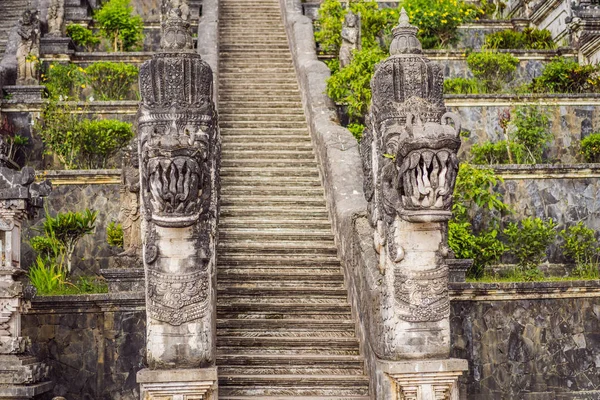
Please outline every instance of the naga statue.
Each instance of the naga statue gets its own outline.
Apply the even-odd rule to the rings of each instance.
[[[213,100],[213,77],[211,67],[193,50],[189,22],[183,19],[181,9],[171,9],[163,21],[162,49],[140,67],[140,82],[141,102],[138,114],[138,147],[142,219],[143,255],[146,279],[147,335],[147,361],[151,370],[213,367],[215,362],[215,248],[218,211],[218,161],[220,157],[220,142],[217,125],[217,115]]]
[[[448,268],[444,261],[448,254],[445,223],[450,219],[454,186],[458,170],[457,152],[460,146],[460,121],[457,115],[447,112],[443,99],[443,70],[423,56],[421,45],[416,35],[419,28],[410,25],[406,12],[402,10],[399,25],[394,28],[389,57],[377,66],[371,82],[372,100],[366,128],[360,146],[365,178],[365,191],[369,206],[370,221],[375,230],[374,241],[379,260],[378,268],[387,278],[388,288],[383,290],[380,314],[373,323],[374,329],[373,336],[384,335],[385,340],[374,339],[374,351],[382,359],[396,359],[447,355],[449,351],[449,335],[438,336],[440,331],[449,331]]]

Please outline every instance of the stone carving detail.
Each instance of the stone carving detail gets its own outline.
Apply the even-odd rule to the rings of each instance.
[[[214,364],[214,300],[215,242],[218,211],[218,163],[220,148],[216,112],[213,101],[212,69],[192,50],[188,19],[189,11],[184,1],[172,0],[164,2],[162,50],[140,67],[140,82],[141,102],[138,115],[140,192],[142,213],[143,256],[146,275],[148,333],[148,361],[151,368],[210,365]],[[153,335],[149,332],[167,330],[173,333],[166,335]]]
[[[118,256],[141,256],[141,220],[140,197],[139,159],[136,151],[131,144],[124,153],[124,161],[122,166],[122,170],[120,196],[121,203],[119,219],[123,229],[123,245],[124,251]]]
[[[20,37],[20,42],[16,53],[17,63],[17,85],[36,85],[38,82],[37,62],[39,61],[40,51],[40,23],[38,11],[26,10],[19,21],[18,33]]]
[[[458,168],[457,152],[460,146],[460,121],[457,115],[447,112],[443,100],[443,73],[440,67],[432,63],[422,55],[422,49],[416,35],[418,29],[409,23],[407,14],[403,9],[398,26],[393,29],[394,38],[390,47],[390,57],[377,66],[371,84],[373,96],[367,126],[360,145],[360,149],[365,176],[365,191],[369,206],[371,222],[375,228],[375,249],[380,254],[379,268],[381,273],[393,272],[394,278],[395,316],[406,322],[441,321],[449,315],[449,304],[447,287],[448,269],[441,260],[448,255],[443,243],[440,222],[446,222],[451,218],[452,196]],[[428,228],[432,233],[424,237],[428,244],[416,244],[408,231],[422,231]],[[429,260],[430,265],[415,266],[414,261],[403,263],[408,254],[412,250],[411,260],[418,256],[420,261]]]
[[[342,42],[340,47],[339,56],[340,67],[343,68],[352,62],[353,56],[352,51],[361,49],[361,22],[360,15],[353,13],[349,8],[344,20],[341,33]]]
[[[64,4],[65,0],[51,0],[49,5],[47,18],[48,30],[48,36],[57,37],[62,36],[62,31],[64,19]]]

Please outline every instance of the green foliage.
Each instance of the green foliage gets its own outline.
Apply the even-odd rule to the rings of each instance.
[[[507,239],[508,251],[516,257],[517,261],[517,265],[521,272],[525,272],[537,269],[545,257],[547,248],[554,240],[556,236],[556,224],[551,218],[545,221],[539,218],[528,217],[520,221],[520,223],[509,223],[503,232]]]
[[[57,101],[51,100],[45,106],[42,110],[40,119],[35,122],[34,127],[34,131],[42,140],[45,146],[44,151],[47,154],[54,154],[60,161],[66,169],[76,169],[81,147],[81,135],[79,127],[81,116],[76,113],[72,106],[65,104],[59,106]]]
[[[130,0],[108,0],[99,10],[94,13],[94,18],[99,30],[101,36],[109,41],[113,51],[130,51],[141,45],[143,38],[143,19],[138,15],[133,15],[133,9],[130,5]]]
[[[127,145],[134,135],[131,124],[117,120],[83,120],[79,125],[81,141],[80,154],[81,165],[89,169],[105,168],[109,159],[116,154],[119,150]]]
[[[134,135],[131,124],[115,120],[89,120],[83,118],[82,110],[76,110],[68,103],[59,104],[55,101],[49,101],[41,112],[41,118],[34,124],[34,130],[41,138],[45,146],[45,154],[55,154],[65,169],[88,168],[105,168],[110,157],[124,147]]]
[[[51,262],[38,255],[33,266],[29,267],[28,277],[31,283],[37,290],[37,294],[42,295],[51,295],[61,290],[59,289],[65,285],[65,277],[64,270],[57,263]]]
[[[16,161],[18,153],[21,149],[29,144],[29,139],[17,133],[17,129],[15,127],[8,118],[4,117],[0,125],[0,135],[4,140],[7,146],[8,146],[6,154],[9,160],[13,161],[17,165]]]
[[[106,232],[107,238],[107,242],[110,246],[119,247],[123,248],[124,242],[124,238],[123,229],[121,224],[117,224],[112,220],[107,227]]]
[[[474,164],[483,165],[506,164],[513,163],[517,163],[524,158],[525,150],[520,143],[510,142],[503,140],[495,143],[490,142],[486,142],[482,144],[474,144],[471,149],[472,161]],[[512,162],[511,161],[509,154],[514,158]]]
[[[475,167],[467,163],[461,163],[454,190],[453,218],[448,224],[448,244],[458,258],[469,258],[474,260],[473,265],[467,273],[470,278],[480,278],[483,274],[485,267],[496,263],[505,251],[505,247],[497,237],[498,233],[494,226],[498,220],[496,214],[510,211],[508,205],[504,203],[501,195],[494,190],[498,183],[502,182],[501,178],[497,177],[492,169],[486,169]],[[488,228],[478,233],[474,233],[471,222],[473,212],[486,214],[491,221]]]
[[[480,82],[481,87],[484,92],[491,93],[497,92],[503,89],[507,83],[511,80],[519,63],[519,59],[508,53],[497,53],[488,51],[484,51],[470,54],[467,58],[467,63],[473,74]]]
[[[371,99],[370,81],[374,72],[375,65],[388,56],[380,49],[376,47],[374,48],[368,48],[354,52],[354,58],[350,64],[330,77],[327,82],[327,94],[333,101],[348,105],[348,114],[352,121],[357,122],[361,122],[368,109]]]
[[[504,134],[507,139],[494,143],[490,142],[486,142],[482,144],[476,144],[472,147],[471,152],[474,164],[533,164],[540,163],[545,161],[543,155],[545,148],[550,141],[552,136],[549,130],[549,118],[547,113],[544,109],[534,106],[522,106],[516,108],[514,113],[515,117],[507,122],[509,126],[504,130]]]
[[[98,62],[90,65],[85,70],[90,84],[99,100],[124,100],[130,91],[132,86],[138,80],[138,70],[137,66],[130,64],[117,62]]]
[[[490,19],[502,19],[502,13],[506,7],[506,3],[502,1],[496,0],[480,0],[480,5],[484,15],[483,18]]]
[[[562,57],[557,57],[546,65],[541,75],[533,80],[530,86],[530,90],[535,93],[571,93],[600,92],[600,67],[596,65],[580,65],[576,60]]]
[[[73,41],[75,45],[83,47],[88,51],[93,51],[98,44],[100,43],[100,39],[94,34],[92,30],[78,24],[71,23],[66,26],[66,33]]]
[[[41,76],[42,82],[46,87],[47,93],[49,98],[55,100],[61,99],[66,100],[72,97],[78,99],[82,88],[85,88],[86,80],[84,69],[75,64],[70,63],[66,64],[58,63],[52,63]]]
[[[541,30],[534,28],[526,28],[521,32],[509,29],[488,34],[485,38],[484,48],[489,49],[517,49],[540,50],[552,49],[556,48],[556,44],[552,38],[551,32],[545,29]]]
[[[582,221],[561,231],[560,235],[564,241],[562,248],[564,255],[570,258],[575,262],[576,266],[574,271],[574,275],[582,278],[591,279],[596,279],[599,277],[598,266],[600,259],[600,246],[594,230],[586,227]]]
[[[448,239],[449,245],[457,258],[472,259],[473,263],[472,267],[467,271],[467,277],[476,279],[483,277],[485,268],[497,262],[506,250],[505,246],[497,237],[497,230],[493,229],[487,230],[477,234],[473,233],[471,224],[468,222],[462,222],[450,221],[448,225]]]
[[[411,23],[420,28],[418,35],[424,49],[441,48],[457,41],[457,27],[466,22],[479,19],[485,12],[460,0],[404,0],[399,3],[399,8],[404,7],[408,13]]]
[[[387,32],[391,31],[391,27],[397,22],[399,14],[398,9],[379,9],[378,3],[374,1],[369,1],[360,0],[350,2],[350,9],[356,14],[360,14],[361,20],[361,43],[363,48],[379,47],[379,38]],[[341,44],[341,34],[342,26],[346,11],[339,0],[326,0],[322,2],[318,12],[318,17],[316,24],[315,40],[319,43],[323,51],[332,54],[337,54]]]
[[[60,260],[56,265],[63,266],[63,259],[66,263],[66,274],[70,273],[72,268],[72,262],[71,258],[77,244],[81,238],[93,232],[97,215],[97,212],[86,209],[83,213],[75,212],[59,213],[53,218],[46,210],[46,217],[43,223],[42,228],[43,236],[31,239],[32,248],[40,250],[41,254],[38,254],[42,259],[55,261]]]
[[[591,163],[600,163],[600,133],[593,133],[588,136],[581,141],[581,152],[586,162]]]
[[[347,126],[348,129],[359,142],[363,134],[365,127],[363,124],[357,123],[352,123]]]
[[[478,94],[481,90],[480,85],[478,80],[473,78],[466,78],[458,77],[456,78],[450,78],[444,80],[444,92],[447,94]]]

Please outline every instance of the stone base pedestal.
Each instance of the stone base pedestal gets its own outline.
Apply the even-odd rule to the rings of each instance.
[[[106,279],[108,286],[109,292],[113,293],[120,292],[145,291],[145,274],[142,260],[140,256],[136,255],[117,255],[109,259],[108,268],[100,270],[100,274]]]
[[[156,370],[145,369],[138,372],[137,377],[137,381],[140,385],[140,392],[141,400],[214,400],[218,399],[218,384],[217,367],[212,368],[190,369]]]
[[[40,40],[40,53],[43,59],[49,61],[62,61],[66,62],[70,61],[70,57],[74,54],[74,46],[70,37],[42,37]]]
[[[420,360],[395,362],[378,360],[376,367],[376,377],[377,381],[376,398],[382,400],[460,400],[458,379],[468,368],[467,360],[457,359],[445,359],[443,360]]]
[[[0,400],[30,400],[39,395],[51,391],[54,387],[54,383],[50,381],[45,382],[29,385],[0,387]]]
[[[11,85],[9,86],[4,86],[3,88],[7,95],[11,96],[11,100],[19,102],[38,101],[42,100],[42,95],[44,92],[46,86],[36,85]]]

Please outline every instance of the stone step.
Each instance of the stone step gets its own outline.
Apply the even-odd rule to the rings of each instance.
[[[222,185],[239,185],[246,184],[250,185],[275,186],[281,186],[288,185],[312,187],[321,187],[321,182],[319,178],[313,177],[291,177],[287,176],[273,177],[256,177],[252,176],[248,177],[238,177],[234,176],[222,177]]]
[[[314,256],[337,257],[337,250],[333,243],[329,244],[321,244],[314,242],[301,242],[297,241],[277,242],[254,242],[250,243],[245,241],[221,241],[219,244],[219,252],[229,255],[238,255],[246,257],[248,259],[270,256],[309,257]]]
[[[343,281],[331,282],[333,281],[327,281],[309,280],[305,281],[300,277],[298,281],[287,279],[256,279],[253,277],[246,277],[241,281],[234,281],[229,279],[224,281],[219,282],[217,287],[219,291],[229,291],[247,289],[251,289],[270,290],[274,293],[279,293],[278,296],[282,297],[286,296],[285,289],[300,287],[306,289],[310,288],[315,290],[330,289],[335,289],[344,290],[344,285]],[[224,298],[222,303],[226,302]]]
[[[243,158],[246,153],[255,151],[256,152],[261,151],[272,152],[274,158],[278,157],[279,152],[285,155],[285,151],[296,151],[300,154],[313,154],[312,149],[312,143],[299,141],[294,138],[290,143],[286,143],[258,140],[252,144],[245,139],[243,140],[229,140],[238,138],[240,136],[230,135],[224,135],[223,139],[227,138],[227,140],[223,140],[222,157],[224,159],[230,159],[233,157],[239,157]]]
[[[217,331],[221,331],[223,335],[228,336],[236,335],[236,334],[245,336],[253,333],[268,332],[269,336],[278,336],[299,337],[301,334],[305,337],[319,336],[324,332],[329,332],[329,335],[345,337],[349,334],[354,334],[355,324],[351,319],[345,320],[326,320],[304,319],[287,319],[283,320],[279,319],[217,319]],[[326,297],[322,294],[313,293],[308,288],[301,292],[307,295]],[[260,291],[255,290],[251,292],[260,296],[268,296],[270,291],[265,289],[265,294],[258,294]],[[227,291],[218,290],[218,295],[226,295]],[[332,289],[318,289],[321,291],[335,291]],[[345,294],[345,290],[338,290],[338,292]],[[245,289],[238,289],[243,292]]]
[[[274,396],[261,396],[261,400],[371,400],[371,398],[367,396],[305,396],[299,396],[295,395],[291,396],[279,395]],[[241,395],[235,395],[224,397],[220,394],[219,398],[222,400],[242,400],[257,399],[254,395],[245,396]]]
[[[274,167],[266,169],[264,168],[238,167],[225,167],[221,169],[221,176],[228,176],[232,175],[239,176],[251,176],[274,177],[284,176],[305,177],[318,177],[318,171],[315,169],[304,170],[293,167]]]
[[[265,110],[269,110],[271,112],[275,109],[282,109],[286,110],[292,108],[302,109],[302,104],[299,97],[293,101],[287,100],[266,100],[260,101],[260,99],[242,100],[238,99],[225,101],[221,100],[218,101],[219,106],[219,110],[228,111],[228,110],[243,109],[245,113],[247,109],[256,108],[261,108]]]
[[[222,220],[219,223],[220,230],[235,229],[252,227],[256,229],[260,228],[265,229],[279,228],[280,229],[305,229],[310,230],[314,229],[319,230],[331,230],[331,226],[328,220],[312,220],[302,219],[294,220],[274,218],[241,218]],[[311,188],[305,188],[305,190],[311,190]]]
[[[269,230],[263,228],[262,230],[250,229],[245,231],[239,230],[230,231],[228,230],[221,230],[219,236],[220,240],[227,242],[228,241],[261,240],[260,241],[265,243],[278,242],[295,242],[306,240],[328,242],[333,242],[333,237],[331,231],[323,231],[319,232],[315,231],[287,231],[279,229]]]
[[[295,145],[302,146],[299,151],[298,149],[290,150],[284,147],[277,147],[282,143],[278,142],[272,143],[272,149],[263,149],[263,148],[256,150],[246,148],[246,143],[242,140],[229,141],[223,146],[226,150],[223,155],[225,159],[229,158],[268,161],[280,159],[289,160],[295,159],[302,161],[314,161],[314,155],[309,141],[298,141],[295,137],[294,139]],[[239,149],[235,149],[235,144],[239,144]],[[227,138],[230,139],[231,135]]]
[[[274,114],[276,113],[258,115],[254,114],[228,113],[220,113],[219,118],[219,122],[244,122],[249,121],[251,122],[264,121],[268,122],[274,120],[284,120],[290,122],[292,121],[297,122],[304,123],[306,128],[306,121],[305,117],[303,113],[289,114]]]
[[[291,207],[279,207],[275,208],[271,206],[243,205],[237,205],[233,206],[229,205],[223,205],[221,208],[221,215],[227,217],[252,216],[259,215],[271,217],[282,217],[286,216],[290,218],[302,217],[307,219],[316,218],[322,218],[327,219],[328,215],[326,209],[307,207],[289,206]]]
[[[256,83],[248,81],[245,87],[242,82],[238,85],[230,85],[224,84],[219,86],[219,90],[220,94],[232,94],[236,95],[259,94],[272,94],[273,90],[277,90],[277,94],[281,94],[299,96],[300,92],[296,83],[292,82],[285,84],[280,84]]]
[[[222,188],[221,192],[223,196],[244,195],[256,195],[263,196],[267,195],[274,196],[287,196],[291,194],[300,193],[307,195],[324,197],[324,193],[321,187],[292,186],[240,186],[229,185]]]
[[[221,204],[224,206],[235,206],[236,204],[251,205],[266,205],[273,207],[284,206],[282,207],[297,206],[305,207],[316,206],[326,207],[325,198],[321,195],[305,196],[300,193],[297,194],[288,196],[250,195],[241,195],[223,196]]]
[[[221,168],[240,167],[265,168],[275,168],[289,166],[293,166],[297,168],[317,168],[316,160],[312,159],[308,160],[296,159],[287,159],[283,158],[278,160],[276,159],[263,160],[257,159],[244,159],[236,158],[233,154],[229,154],[229,157],[223,157],[221,164]]]
[[[279,136],[280,135],[290,135],[294,134],[300,136],[304,136],[308,137],[308,131],[307,127],[302,128],[266,128],[262,129],[246,128],[224,128],[220,130],[222,136],[233,134],[234,135],[246,135],[250,134],[263,135],[267,135],[271,134]]]
[[[252,337],[234,336],[229,336],[221,334],[217,330],[217,354],[238,354],[242,352],[246,354],[300,354],[331,355],[338,354],[359,355],[357,338],[351,337],[314,336],[309,338],[303,337],[287,337],[265,336],[264,335]]]
[[[311,254],[307,256],[292,253],[276,254],[264,254],[261,259],[254,257],[250,257],[246,254],[234,253],[228,253],[226,248],[219,250],[219,266],[228,266],[251,265],[264,266],[268,265],[301,267],[308,266],[335,267],[339,266],[339,260],[336,255],[322,254]]]
[[[341,274],[341,268],[338,263],[337,265],[327,265],[323,266],[316,264],[312,266],[301,266],[276,264],[272,265],[268,264],[251,264],[242,266],[234,265],[218,265],[218,272],[219,276],[225,276],[228,274],[232,274],[251,277],[255,275],[268,274],[275,274],[283,276],[297,276],[312,277],[324,280],[329,276],[337,276]],[[230,302],[245,303],[237,299],[229,299]],[[346,306],[345,302],[343,305]]]
[[[333,272],[323,271],[316,269],[307,269],[305,268],[300,271],[296,271],[292,269],[288,269],[280,271],[273,271],[273,269],[258,270],[255,268],[228,268],[224,269],[218,268],[218,276],[217,280],[220,282],[232,282],[249,280],[250,281],[282,281],[303,282],[303,284],[307,282],[330,282],[343,283],[344,281],[341,271],[337,270]]]
[[[230,131],[224,135],[221,135],[222,141],[224,147],[239,145],[240,149],[235,153],[248,154],[258,154],[265,153],[264,155],[270,154],[275,149],[281,151],[293,153],[298,151],[301,147],[303,152],[312,152],[312,143],[309,134],[289,135],[266,135],[262,134],[258,135],[236,134]],[[266,147],[272,147],[270,149],[259,147],[263,142]],[[252,144],[259,146],[257,149],[252,148]],[[294,151],[289,149],[290,145],[294,147]],[[245,145],[251,146],[246,149]]]
[[[226,74],[226,80],[224,79],[222,80],[223,84],[232,83],[248,83],[256,85],[260,84],[269,83],[274,85],[282,83],[295,83],[297,86],[297,81],[295,76],[272,76],[270,77],[256,76],[250,81],[246,78],[239,76],[239,74]]]
[[[310,374],[355,374],[359,375],[363,373],[363,363],[361,357],[349,355],[330,356],[300,355],[260,355],[229,354],[216,357],[219,368],[219,374],[259,374],[263,375]]]
[[[219,374],[219,397],[224,397],[242,394],[256,396],[278,396],[282,395],[305,396],[324,395],[329,396],[368,395],[368,377],[360,375],[344,375],[340,374],[322,375],[235,375]]]
[[[291,129],[306,129],[306,122],[298,121],[289,121],[282,119],[281,120],[261,121],[226,121],[220,120],[219,123],[220,128],[230,128],[237,129],[241,128],[264,129],[274,128]]]

